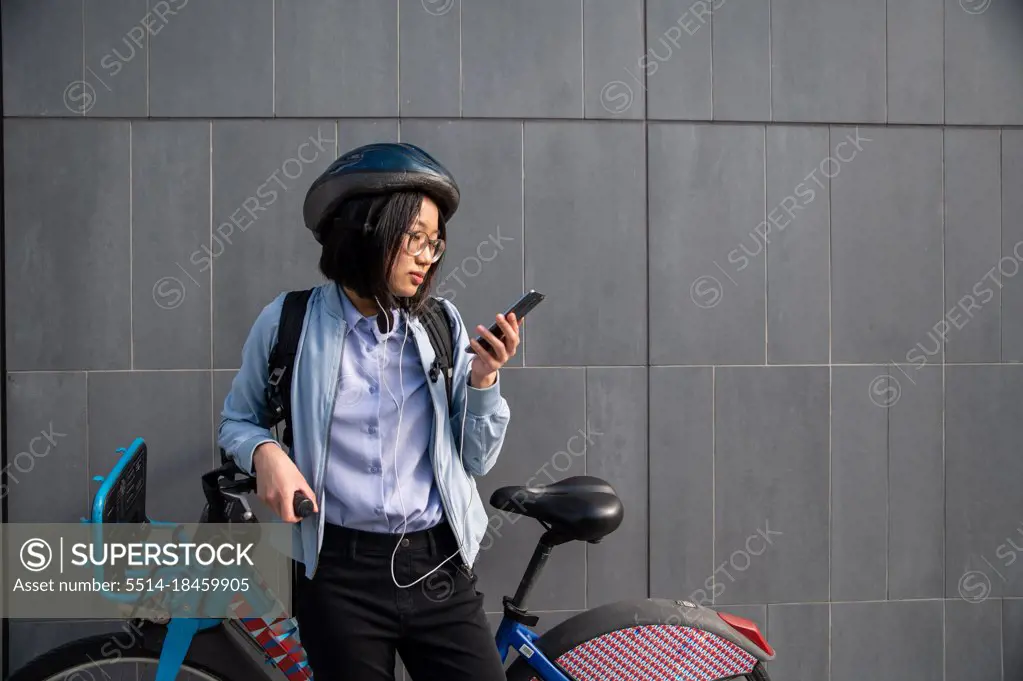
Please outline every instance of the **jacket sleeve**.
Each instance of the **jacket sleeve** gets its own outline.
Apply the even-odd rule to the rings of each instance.
[[[262,309],[253,325],[243,347],[240,369],[235,376],[223,406],[218,432],[218,443],[243,471],[254,474],[252,458],[256,447],[265,442],[276,442],[267,425],[269,419],[264,390],[268,379],[267,370],[269,350],[276,341],[280,313],[286,293],[282,293]]]
[[[469,338],[460,314],[451,302],[443,301],[456,325],[453,335],[454,374],[452,384],[454,395],[449,421],[456,445],[460,450],[465,468],[470,474],[478,476],[486,475],[495,465],[504,442],[510,418],[510,411],[507,402],[501,394],[501,383],[500,370],[494,384],[486,389],[469,386],[472,354],[464,352],[469,343]],[[463,412],[464,416],[464,447],[461,441],[463,436]]]

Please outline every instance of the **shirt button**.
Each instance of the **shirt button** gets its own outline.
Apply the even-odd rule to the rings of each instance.
[[[376,426],[372,425],[367,426],[367,432],[370,434],[376,434],[377,430]]]
[[[382,508],[378,507],[374,510],[377,515],[381,515],[382,513]]]
[[[368,388],[368,392],[375,395],[377,392],[377,388],[375,385],[372,385]]]
[[[369,468],[369,472],[372,473],[378,473],[380,469],[375,465],[371,465]]]

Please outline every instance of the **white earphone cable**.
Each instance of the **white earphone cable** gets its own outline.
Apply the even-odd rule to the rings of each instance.
[[[432,570],[409,584],[403,585],[398,583],[395,573],[394,562],[399,547],[406,534],[407,522],[407,513],[402,494],[397,462],[397,455],[400,438],[400,431],[404,405],[404,391],[402,367],[403,352],[407,341],[410,321],[406,314],[404,336],[399,356],[399,385],[401,392],[401,403],[398,402],[379,369],[378,360],[378,374],[382,383],[399,411],[399,416],[397,428],[395,435],[395,445],[393,459],[395,477],[403,518],[401,535],[397,542],[391,556],[390,567],[392,582],[399,588],[408,588],[417,584],[431,575],[438,570],[446,563],[459,554],[459,549],[440,563]],[[472,499],[472,493],[474,488],[464,467],[464,434],[468,400],[467,397],[464,403],[459,444],[459,459],[460,467],[470,484],[470,497],[462,521],[462,527],[465,528]],[[394,332],[393,327],[384,337],[383,343],[386,351],[386,344]],[[383,313],[387,314],[377,298],[377,303]],[[401,316],[401,310],[398,310],[399,320]],[[464,541],[464,536],[460,538]]]

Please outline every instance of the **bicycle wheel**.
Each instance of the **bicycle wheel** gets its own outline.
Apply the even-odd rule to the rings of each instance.
[[[705,623],[714,623],[715,611],[700,607],[682,610],[672,600],[648,599],[642,601],[613,603],[586,611],[563,622],[540,637],[535,644],[546,657],[580,681],[659,681],[680,678],[708,681],[738,680],[770,681],[763,661],[774,657],[757,650],[746,641],[723,628],[714,633],[704,628]],[[539,676],[520,656],[507,670],[507,681],[540,681]]]
[[[101,634],[69,642],[37,657],[11,675],[7,681],[151,681],[155,678],[160,655],[160,643],[163,637],[157,629],[166,629],[160,625],[150,624],[141,628],[142,636],[132,634],[130,642],[125,634]],[[251,681],[268,678],[266,669],[238,651],[222,626],[199,633],[194,638],[177,677],[191,681]]]

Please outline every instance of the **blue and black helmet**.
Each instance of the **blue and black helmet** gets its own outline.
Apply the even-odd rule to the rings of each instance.
[[[459,188],[450,172],[435,159],[422,149],[409,143],[374,143],[350,150],[333,162],[312,184],[305,197],[303,211],[305,224],[313,233],[317,241],[322,244],[329,221],[342,202],[353,197],[397,191],[418,191],[426,194],[434,200],[446,223],[457,210],[460,197]]]

